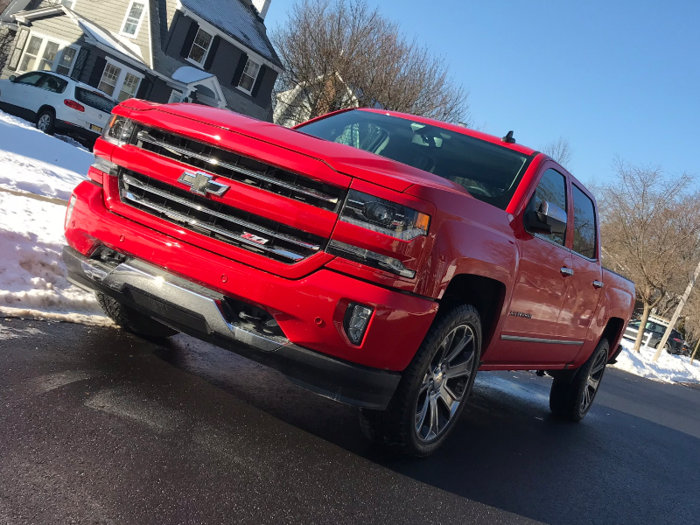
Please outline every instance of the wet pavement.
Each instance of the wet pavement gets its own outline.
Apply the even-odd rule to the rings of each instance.
[[[161,346],[116,330],[63,323],[0,319],[0,523],[190,524],[203,523],[397,524],[402,523],[544,523],[560,525],[599,523],[696,523],[700,514],[700,503],[693,495],[700,483],[700,389],[656,383],[609,369],[591,414],[578,426],[551,419],[547,405],[550,380],[527,373],[480,373],[471,402],[447,444],[429,459],[415,460],[393,455],[368,443],[359,431],[355,409],[320,398],[296,386],[277,373],[228,352],[182,335]]]

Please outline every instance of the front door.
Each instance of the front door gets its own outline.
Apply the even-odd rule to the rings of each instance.
[[[507,315],[503,322],[500,339],[487,357],[489,363],[507,364],[512,363],[546,365],[566,363],[575,351],[571,342],[557,335],[561,312],[569,288],[572,256],[565,246],[566,234],[533,234],[526,233],[520,244],[521,253],[519,266]],[[542,201],[548,201],[567,211],[567,181],[565,176],[553,169],[546,169],[528,206],[528,211],[537,209]]]

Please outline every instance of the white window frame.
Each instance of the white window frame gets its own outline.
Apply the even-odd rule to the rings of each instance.
[[[30,31],[26,41],[25,46],[17,66],[17,75],[31,71],[29,70],[20,70],[21,66],[27,52],[28,45],[32,37],[42,38],[42,42],[36,56],[37,62],[34,67],[38,67],[42,60],[48,41],[59,45],[52,67],[51,72],[55,72],[62,57],[64,49],[69,48],[75,49],[76,53],[75,58],[71,64],[69,71],[65,76],[69,76],[73,71],[77,57],[80,51],[81,47],[38,32]]]
[[[126,11],[126,13],[120,27],[120,31],[119,34],[127,38],[133,39],[137,38],[144,19],[146,18],[148,8],[148,4],[146,0],[131,0]],[[134,3],[143,4],[144,8],[141,16],[138,22],[136,30],[134,34],[132,35],[128,33],[124,32],[124,28],[129,17],[132,7]]]
[[[260,72],[262,68],[263,64],[255,60],[248,56],[243,72],[236,87],[243,92],[251,96],[257,82]],[[241,86],[240,84],[244,74],[245,74],[245,69],[248,65],[249,61],[257,65],[258,69],[253,80],[250,90],[248,90]]]
[[[213,32],[200,26],[193,40],[189,50],[186,60],[199,68],[203,68],[209,55],[216,33]],[[191,52],[200,31],[201,31],[209,35],[211,39],[202,59],[201,63],[191,58],[190,57]]]
[[[127,72],[139,78],[139,83],[136,88],[134,97],[138,93],[141,83],[144,79],[145,75],[117,61],[113,60],[109,57],[106,57],[106,63],[111,65],[121,70],[115,84],[113,94],[108,96],[118,101],[118,97],[122,89]],[[102,79],[107,65],[105,66],[99,80],[98,85],[102,83]]]

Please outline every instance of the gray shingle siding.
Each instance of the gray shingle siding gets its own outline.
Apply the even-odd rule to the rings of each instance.
[[[77,25],[72,20],[65,16],[53,15],[45,18],[33,20],[30,28],[33,33],[38,33],[42,35],[54,38],[70,44],[76,44],[80,45],[84,41],[83,37],[83,33]]]

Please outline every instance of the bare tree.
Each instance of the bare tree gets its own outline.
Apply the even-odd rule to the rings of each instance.
[[[601,229],[606,251],[613,255],[626,276],[635,281],[638,298],[644,304],[640,327],[644,327],[651,311],[671,292],[677,292],[679,283],[687,283],[700,247],[700,194],[690,191],[691,177],[685,173],[675,178],[666,176],[660,168],[630,166],[617,158],[615,165],[617,176],[615,181],[603,186],[601,204]],[[639,351],[644,329],[640,329],[634,348]]]
[[[452,79],[449,68],[443,58],[433,55],[428,48],[406,38],[400,31],[399,26],[382,15],[378,9],[370,9],[365,0],[299,0],[291,9],[289,19],[283,28],[271,35],[285,68],[278,82],[276,117],[283,116],[286,121],[297,122],[335,110],[350,107],[372,107],[421,115],[451,122],[469,122],[466,90]]]
[[[568,168],[572,159],[572,149],[568,140],[564,137],[560,137],[555,141],[549,142],[540,150],[549,156],[562,166]]]

